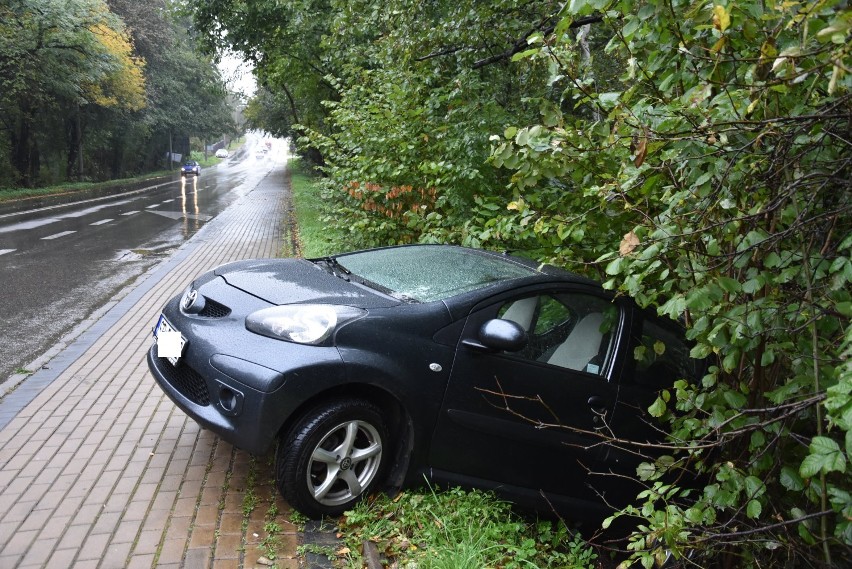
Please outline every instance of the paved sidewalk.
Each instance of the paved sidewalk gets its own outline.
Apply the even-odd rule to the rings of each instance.
[[[0,400],[0,568],[67,567],[118,569],[127,567],[222,568],[258,567],[268,529],[276,533],[279,569],[298,568],[295,551],[298,532],[289,521],[289,508],[274,489],[270,457],[254,458],[204,431],[171,403],[149,375],[144,356],[152,341],[151,329],[164,303],[199,273],[225,262],[246,258],[275,256],[279,249],[287,188],[284,167],[277,167],[247,194],[205,226],[193,239],[136,283],[135,288],[48,365]]]

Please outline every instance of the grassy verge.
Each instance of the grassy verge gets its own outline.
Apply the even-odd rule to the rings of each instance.
[[[121,184],[129,184],[168,175],[173,171],[159,171],[146,174],[141,176],[101,182],[81,182],[67,183],[54,186],[39,188],[0,188],[0,202],[5,202],[34,197],[80,192],[105,188]]]
[[[346,567],[363,568],[362,547],[363,542],[372,542],[380,554],[395,566],[423,569],[480,569],[484,567],[499,567],[504,569],[568,567],[582,569],[595,567],[597,555],[576,533],[572,534],[561,522],[527,520],[514,513],[509,504],[483,492],[453,489],[444,491],[405,492],[392,499],[382,495],[361,504],[344,516],[340,528],[347,555],[342,560]]]
[[[290,160],[293,199],[299,231],[299,237],[302,248],[302,256],[309,258],[323,256],[336,252],[332,250],[335,238],[330,232],[329,227],[321,220],[326,213],[319,182],[317,178],[308,173],[296,159]]]

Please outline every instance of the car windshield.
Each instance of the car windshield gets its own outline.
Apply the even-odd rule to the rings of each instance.
[[[415,246],[380,249],[341,255],[336,258],[340,266],[354,275],[378,285],[399,297],[424,302],[432,302],[475,290],[496,282],[535,275],[537,271],[512,261],[467,249],[436,245]]]

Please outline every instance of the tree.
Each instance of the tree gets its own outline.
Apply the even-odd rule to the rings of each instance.
[[[212,139],[234,132],[235,128],[231,114],[231,105],[222,79],[211,58],[200,53],[191,34],[191,24],[180,7],[174,8],[164,0],[149,2],[135,2],[131,0],[109,0],[111,7],[127,23],[137,51],[146,61],[147,82],[146,97],[149,103],[145,111],[135,117],[132,130],[117,129],[113,135],[115,148],[134,147],[135,151],[126,153],[128,158],[138,162],[126,166],[139,171],[163,165],[163,157],[169,148],[169,138],[179,136]]]
[[[133,2],[126,0],[11,0],[0,5],[0,127],[3,131],[0,160],[9,167],[0,168],[0,183],[26,186],[72,179],[121,177],[128,172],[138,173],[164,167],[170,134],[213,139],[234,130],[230,105],[222,80],[209,57],[201,55],[187,31],[189,21],[164,0]]]
[[[102,0],[76,0],[61,3],[51,0],[15,0],[0,9],[3,17],[0,51],[0,106],[3,111],[5,129],[10,139],[11,162],[19,183],[28,187],[39,177],[40,153],[36,132],[45,122],[45,114],[63,106],[77,107],[88,104],[117,107],[140,108],[145,105],[140,93],[144,82],[141,69],[142,61],[133,57],[121,21],[112,15]]]

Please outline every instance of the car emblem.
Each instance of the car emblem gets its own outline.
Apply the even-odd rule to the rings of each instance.
[[[188,311],[190,307],[194,304],[198,294],[197,290],[193,289],[184,297],[182,305],[184,310]]]
[[[346,470],[350,469],[352,465],[352,461],[350,457],[346,457],[340,462],[340,466],[341,470]]]

